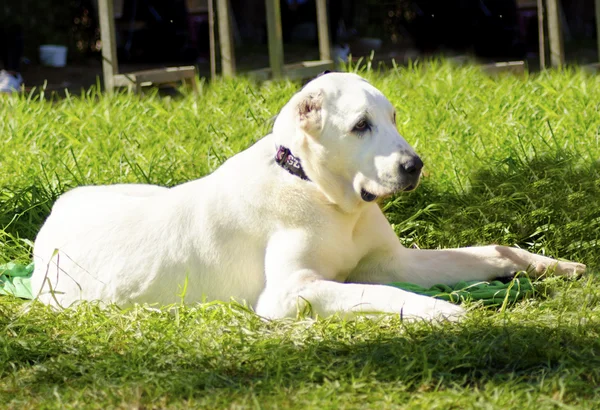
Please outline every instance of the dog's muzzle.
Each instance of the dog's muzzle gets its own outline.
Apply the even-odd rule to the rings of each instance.
[[[418,156],[414,155],[400,164],[399,168],[400,180],[402,181],[402,185],[400,188],[401,191],[411,191],[415,189],[419,182],[420,175],[424,164],[422,160]]]
[[[415,155],[404,161],[400,164],[398,169],[399,177],[399,182],[396,187],[390,194],[394,192],[406,192],[414,190],[418,185],[422,168],[424,164],[420,158]],[[379,197],[363,188],[360,193],[362,201],[371,202],[377,199]]]

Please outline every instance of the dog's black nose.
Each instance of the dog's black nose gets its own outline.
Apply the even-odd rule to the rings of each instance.
[[[409,159],[403,163],[401,165],[401,171],[411,175],[415,174],[419,174],[424,165],[421,159],[417,156],[414,156]]]

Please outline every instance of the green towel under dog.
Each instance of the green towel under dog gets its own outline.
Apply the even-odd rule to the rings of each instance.
[[[460,303],[464,301],[482,301],[484,305],[501,305],[506,300],[509,302],[514,302],[533,295],[534,288],[530,280],[526,277],[518,277],[507,283],[504,283],[498,280],[488,282],[484,281],[462,281],[452,286],[440,284],[435,285],[429,288],[425,288],[411,283],[401,282],[392,283],[388,285],[419,294],[430,296],[455,303]]]
[[[0,266],[0,295],[11,295],[25,299],[33,299],[30,280],[32,274],[34,269],[34,264],[23,265],[12,262]]]

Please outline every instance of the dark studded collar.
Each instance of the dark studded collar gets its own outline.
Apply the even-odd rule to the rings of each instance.
[[[310,180],[303,170],[300,159],[296,157],[291,153],[290,149],[283,146],[279,146],[277,152],[275,156],[275,162],[280,166],[285,169],[291,174],[296,176],[306,181],[310,181]]]

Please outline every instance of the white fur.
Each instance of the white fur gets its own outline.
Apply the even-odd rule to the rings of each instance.
[[[271,318],[293,316],[308,304],[315,314],[351,316],[359,312],[401,313],[408,318],[456,318],[464,312],[461,307],[380,284],[403,280],[426,286],[438,283],[453,284],[460,280],[484,280],[531,268],[536,275],[552,267],[557,274],[582,273],[586,267],[578,263],[560,262],[513,248],[495,246],[440,250],[404,249],[376,203],[361,199],[361,189],[381,197],[406,188],[410,178],[398,170],[416,154],[395,128],[393,105],[376,89],[357,75],[332,73],[313,80],[291,99],[278,116],[273,132],[248,149],[232,157],[210,176],[171,188],[143,185],[121,185],[77,188],[59,198],[35,242],[34,255],[36,269],[32,279],[34,291],[44,303],[66,306],[81,300],[99,300],[124,306],[133,303],[156,303],[162,305],[178,302],[187,279],[186,303],[210,300],[245,300],[261,315]],[[283,144],[299,157],[310,182],[291,175],[273,161],[277,146]],[[353,131],[355,123],[366,115],[372,128],[360,135]]]

